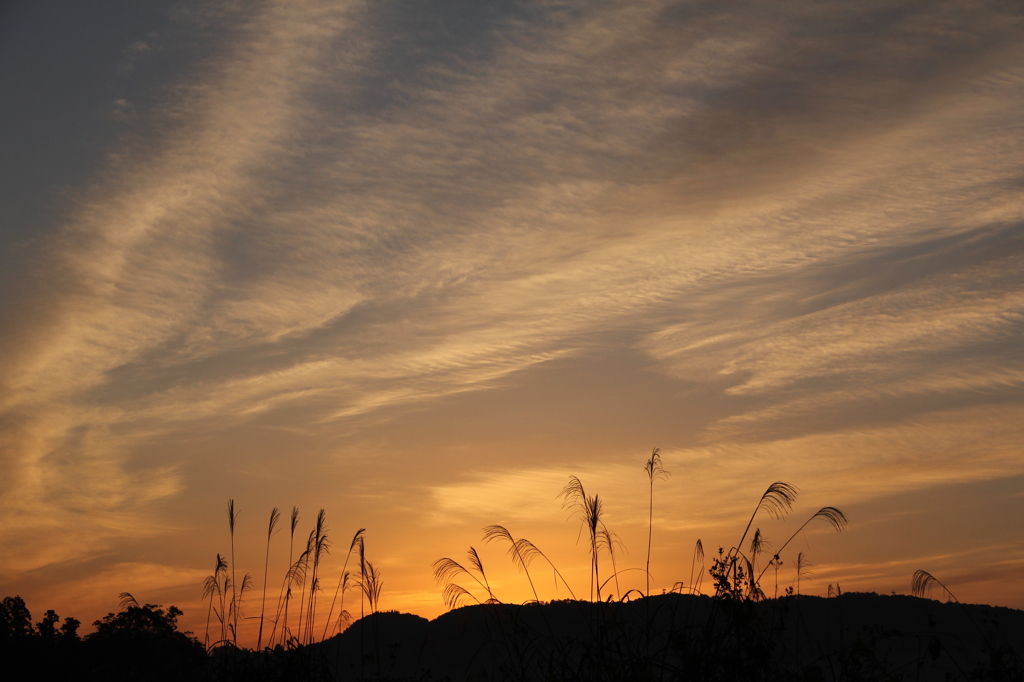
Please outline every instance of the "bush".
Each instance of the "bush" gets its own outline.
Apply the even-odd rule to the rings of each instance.
[[[190,679],[197,676],[206,660],[206,655],[202,644],[188,633],[177,631],[177,619],[183,612],[172,605],[166,611],[159,605],[130,603],[118,614],[109,613],[103,619],[93,622],[97,630],[85,637],[92,675],[97,679],[112,680],[171,680]]]

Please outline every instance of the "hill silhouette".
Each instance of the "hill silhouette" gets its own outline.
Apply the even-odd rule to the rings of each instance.
[[[373,680],[939,680],[1024,680],[1024,611],[998,607],[944,603],[915,597],[854,593],[829,598],[793,596],[758,602],[726,600],[672,593],[628,602],[573,602],[472,605],[453,610],[431,621],[409,614],[382,611],[359,620],[343,633],[326,641],[291,651],[249,652],[225,650],[214,656],[226,678],[275,679]]]
[[[1024,610],[940,602],[916,597],[854,592],[829,598],[794,596],[758,601],[671,593],[625,602],[558,601],[547,603],[469,605],[432,619],[395,611],[372,613],[330,639],[312,645],[252,651],[225,645],[206,654],[197,639],[175,629],[179,609],[132,602],[95,623],[96,631],[80,638],[73,617],[58,629],[56,613],[49,611],[35,626],[22,599],[8,596],[0,606],[0,649],[7,671],[24,671],[18,679],[33,677],[96,680],[601,680],[784,681],[908,680],[1023,681],[1024,673]]]

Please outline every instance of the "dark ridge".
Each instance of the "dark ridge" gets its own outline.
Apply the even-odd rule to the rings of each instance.
[[[792,596],[760,601],[672,593],[626,602],[557,601],[546,603],[470,605],[451,611],[433,620],[394,611],[378,612],[360,619],[340,635],[312,645],[254,651],[219,645],[208,656],[195,638],[176,629],[177,608],[123,601],[122,611],[95,622],[96,632],[79,638],[77,621],[49,611],[36,625],[20,597],[7,597],[0,604],[0,653],[8,671],[25,671],[18,679],[137,680],[283,680],[306,681],[374,680],[655,680],[730,681],[963,680],[1024,681],[1024,611],[1001,607],[947,603],[908,596],[851,593],[829,598]]]
[[[630,602],[559,601],[546,603],[472,605],[453,610],[431,621],[410,614],[383,612],[364,617],[339,636],[304,648],[260,653],[227,649],[216,651],[211,664],[213,679],[407,680],[773,680],[1023,680],[1024,672],[1024,611],[998,607],[945,603],[907,596],[854,593],[831,598],[792,596],[755,602],[670,593]]]

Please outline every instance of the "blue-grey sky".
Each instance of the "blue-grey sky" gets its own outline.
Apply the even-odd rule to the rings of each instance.
[[[367,527],[367,553],[385,573],[383,606],[433,615],[443,609],[429,563],[480,544],[480,527],[497,522],[549,549],[571,582],[586,583],[586,551],[554,496],[573,473],[606,500],[606,521],[630,550],[619,564],[644,564],[648,484],[641,466],[656,445],[673,476],[655,486],[654,583],[661,590],[689,577],[693,543],[730,547],[767,484],[786,479],[802,490],[793,519],[762,526],[776,542],[825,503],[844,508],[852,521],[845,534],[811,526],[799,546],[816,564],[803,589],[906,590],[914,569],[929,569],[964,599],[1024,607],[1024,451],[1024,193],[1024,11],[1014,2],[790,2],[411,2],[15,3],[0,11],[0,173],[0,496],[0,589],[30,597],[30,606],[91,618],[112,608],[121,590],[200,614],[200,583],[229,542],[223,504],[233,497],[240,508],[238,568],[261,576],[267,516],[273,506],[302,509],[301,538],[320,507],[328,509],[339,567],[352,532]],[[498,547],[484,547],[502,597],[525,600],[529,589]],[[288,533],[275,537],[270,570],[284,574]],[[791,582],[794,557],[784,557],[779,579]]]

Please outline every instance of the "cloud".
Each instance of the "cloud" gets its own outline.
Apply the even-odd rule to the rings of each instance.
[[[707,307],[738,313],[725,316],[694,314],[691,319],[650,334],[644,347],[678,376],[737,376],[730,392],[740,394],[792,389],[823,379],[853,398],[852,385],[877,393],[935,389],[956,390],[952,376],[962,375],[965,388],[981,388],[990,383],[1015,383],[1013,342],[1024,320],[1024,300],[1019,291],[1024,270],[1016,228],[1007,238],[1000,234],[990,240],[1001,245],[1002,252],[979,263],[950,262],[951,251],[969,260],[970,244],[956,239],[939,254],[907,254],[886,264],[880,258],[864,257],[855,269],[840,261],[832,266],[845,268],[860,281],[821,282],[815,271],[829,267],[825,261],[782,279],[759,281],[708,297]],[[914,262],[929,258],[936,262],[932,268]],[[894,278],[886,291],[886,275]]]
[[[142,451],[145,444],[203,431],[230,450],[238,428],[269,415],[289,413],[294,430],[333,434],[362,415],[501,386],[526,370],[579,358],[627,338],[686,389],[722,393],[728,409],[698,448],[674,453],[676,468],[705,472],[720,518],[739,510],[775,470],[804,471],[818,485],[846,470],[867,482],[846,492],[853,498],[965,476],[993,476],[1012,464],[1007,447],[1017,433],[990,414],[1014,419],[1022,369],[1016,344],[1022,320],[1019,111],[1024,103],[1019,14],[991,5],[966,14],[958,3],[912,8],[838,3],[765,11],[749,5],[547,3],[486,11],[443,4],[429,11],[414,6],[269,2],[250,14],[224,10],[225,31],[180,82],[167,84],[162,108],[132,114],[141,127],[112,152],[105,170],[75,192],[75,207],[57,232],[37,242],[36,290],[19,294],[2,339],[0,398],[6,505],[13,511],[5,538],[58,526],[81,557],[133,532],[124,520],[190,488],[179,460],[155,462]],[[485,466],[480,480],[432,489],[436,519],[508,511],[525,521],[543,513],[522,498],[554,471],[500,472]],[[867,417],[863,433],[828,421],[830,410],[911,396],[941,395],[917,413],[928,428]],[[958,462],[952,451],[982,433],[995,433],[989,453]],[[801,436],[757,431],[795,416],[803,419]],[[595,462],[595,486],[611,486],[622,472]],[[927,471],[920,466],[924,444],[950,454]],[[751,464],[740,477],[714,463],[737,459]],[[49,554],[27,554],[16,570],[53,561]],[[977,406],[996,393],[1008,403],[989,412]],[[858,455],[845,463],[825,456],[839,446]],[[60,513],[44,522],[33,512],[52,502]],[[709,514],[686,502],[677,519]],[[743,454],[760,437],[763,456]]]
[[[1024,473],[1019,453],[1021,405],[975,407],[934,413],[913,422],[760,441],[756,444],[721,439],[705,447],[662,449],[662,454],[674,493],[659,500],[658,528],[703,530],[731,528],[750,514],[760,496],[772,481],[786,480],[803,490],[798,507],[808,514],[827,504],[844,508],[900,493],[948,484],[988,480]],[[458,482],[429,487],[436,511],[436,523],[497,522],[505,518],[518,523],[550,521],[559,517],[555,496],[572,474],[580,477],[590,493],[600,493],[613,520],[609,524],[646,525],[647,482],[639,461],[632,464],[617,462],[583,462],[559,467],[530,469],[498,468],[463,475]]]
[[[89,498],[84,514],[94,550],[127,528],[110,529],[101,519],[139,511],[147,499],[174,493],[174,467],[149,467],[149,474],[121,475],[125,442],[107,431],[124,411],[124,405],[102,406],[83,399],[85,393],[109,382],[109,372],[141,358],[180,334],[188,325],[208,290],[217,267],[210,250],[218,227],[245,214],[241,198],[249,192],[252,167],[266,163],[295,117],[291,95],[312,72],[300,63],[309,54],[311,37],[324,36],[330,17],[312,16],[305,25],[280,10],[256,16],[241,30],[246,37],[232,56],[180,102],[181,128],[170,127],[166,136],[112,161],[110,171],[84,192],[74,216],[39,259],[41,290],[31,301],[33,324],[6,345],[0,407],[5,422],[14,418],[24,427],[15,447],[5,454],[5,468],[12,472],[4,499],[12,514],[4,525],[5,534],[41,524],[35,513],[51,494],[60,494],[62,519],[51,522],[72,529],[77,497]],[[86,446],[79,449],[70,443],[77,433],[87,434]]]

